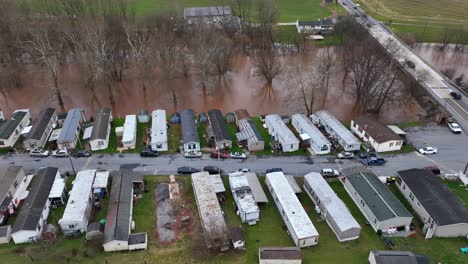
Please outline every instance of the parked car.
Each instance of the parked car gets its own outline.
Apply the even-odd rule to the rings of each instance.
[[[270,168],[272,169],[267,169],[265,173],[266,174],[276,172],[283,172],[282,168]]]
[[[451,131],[455,134],[459,134],[463,131],[462,130],[458,123],[454,122],[448,122],[448,126]]]
[[[188,151],[190,152],[185,152],[184,155],[184,157],[189,158],[201,158],[202,156],[202,152],[200,151]]]
[[[437,154],[438,150],[436,148],[432,147],[426,147],[418,149],[418,151],[419,153],[424,155],[429,154]]]
[[[210,155],[212,157],[210,158],[219,159],[217,158],[224,159],[228,159],[229,157],[229,153],[227,152],[217,150],[213,150]]]
[[[251,171],[249,170],[251,169],[246,168],[241,168],[237,170],[240,172],[246,173]]]
[[[205,166],[203,169],[203,171],[205,171],[209,173],[210,174],[221,174],[221,172],[222,172],[220,168],[213,166]]]
[[[85,157],[90,157],[92,155],[91,152],[84,150],[79,150],[81,151],[77,151],[71,154],[72,157],[77,158],[83,157],[87,158]]]
[[[462,96],[460,93],[456,92],[452,92],[454,91],[450,92],[450,94],[454,99],[459,100],[463,97]]]
[[[377,158],[377,154],[374,152],[360,152],[359,154],[359,158],[364,159],[369,158],[373,158],[371,157]]]
[[[342,153],[338,153],[337,157],[340,159],[350,159],[354,158],[354,154],[351,152],[340,152]]]
[[[336,177],[340,176],[340,174],[338,170],[336,170],[329,168],[325,168],[327,169],[322,169],[321,171],[321,175],[324,177]]]
[[[429,167],[424,167],[425,170],[428,170],[432,172],[436,175],[439,175],[441,173],[440,169],[436,166],[427,166]]]
[[[192,167],[179,167],[177,171],[178,174],[190,174],[195,173],[200,171]]]
[[[140,153],[140,157],[156,157],[160,154],[159,153],[158,151],[154,151],[150,148],[146,147],[148,148],[144,148]]]
[[[67,150],[65,149],[63,150],[58,150],[54,151],[52,155],[57,158],[58,157],[68,157],[69,155]]]
[[[237,159],[246,159],[247,157],[245,153],[237,152],[231,152],[230,154],[230,158]]]
[[[51,153],[47,150],[41,149],[35,149],[31,150],[29,154],[30,154],[31,157],[39,157],[44,158],[49,156],[50,154]]]
[[[361,159],[361,161],[364,165],[371,166],[381,166],[385,164],[386,162],[383,158],[371,157],[369,158],[367,158]]]

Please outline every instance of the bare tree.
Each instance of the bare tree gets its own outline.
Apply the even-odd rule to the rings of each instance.
[[[266,81],[265,87],[268,89],[272,88],[273,79],[277,77],[281,72],[281,66],[279,61],[277,52],[274,47],[268,47],[257,50],[254,55],[254,67],[255,71],[254,72],[255,76],[259,76],[263,77]]]
[[[294,105],[299,104],[303,106],[308,116],[313,113],[316,99],[318,96],[319,91],[322,80],[322,76],[318,69],[317,64],[307,65],[303,63],[299,63],[291,67],[288,67],[286,75],[288,79],[288,96],[287,103]]]
[[[336,71],[336,61],[334,49],[333,47],[324,47],[326,48],[319,49],[315,60],[316,62],[318,74],[320,78],[320,87],[323,92],[322,101],[322,105],[324,105],[327,99],[328,95],[328,90],[330,82],[330,78]]]
[[[65,111],[64,103],[60,89],[59,82],[59,75],[61,60],[61,53],[64,40],[60,37],[61,33],[51,29],[46,29],[42,31],[31,32],[28,40],[24,41],[23,47],[26,52],[31,55],[33,59],[40,63],[45,65],[52,80],[54,94],[62,111]]]
[[[446,28],[442,31],[444,32],[440,35],[439,46],[440,49],[445,49],[451,41],[452,32]]]
[[[238,28],[242,33],[248,24],[251,17],[251,10],[253,5],[252,0],[231,0],[231,5],[233,9],[233,14],[238,18],[237,21],[236,19]]]
[[[275,1],[273,0],[258,0],[257,3],[257,26],[261,35],[262,42],[273,42],[273,26],[277,21],[279,17],[279,10]]]

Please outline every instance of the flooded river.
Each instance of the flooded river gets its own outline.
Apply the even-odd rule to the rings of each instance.
[[[205,94],[195,77],[181,78],[169,81],[156,78],[148,87],[145,97],[134,72],[126,70],[123,81],[112,90],[116,101],[113,110],[114,116],[123,116],[127,114],[136,113],[141,109],[153,110],[159,108],[165,109],[169,112],[178,111],[184,108],[190,108],[198,112],[214,108],[218,108],[225,112],[232,111],[241,108],[247,108],[252,115],[273,113],[288,114],[306,111],[302,105],[288,102],[288,91],[291,81],[283,75],[274,80],[273,88],[269,90],[263,88],[264,80],[254,75],[252,58],[247,57],[236,57],[233,61],[232,70],[228,73],[225,81],[212,80]],[[34,119],[40,110],[49,105],[59,108],[57,102],[52,101],[51,83],[45,70],[36,66],[29,66],[24,70],[22,87],[7,90],[6,97],[0,96],[1,107],[7,116],[16,109],[25,108],[30,108]],[[81,84],[76,65],[64,66],[59,79],[66,108],[82,107],[88,117],[94,114],[100,107],[109,106],[109,98],[106,86],[102,84],[98,84],[97,92],[98,96],[97,100],[93,100],[90,91]],[[325,109],[330,111],[342,120],[349,120],[357,114],[353,112],[354,98],[349,83],[342,84],[343,72],[337,71],[331,79],[327,100],[318,100],[314,107],[315,111]],[[381,117],[387,122],[404,122],[416,120],[421,110],[415,100],[398,105],[387,106]],[[283,64],[294,65],[298,58],[291,56],[282,57]],[[177,107],[173,105],[172,88],[177,96]],[[338,70],[342,67],[337,65]]]

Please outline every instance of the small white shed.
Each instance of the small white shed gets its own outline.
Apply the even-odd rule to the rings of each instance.
[[[124,129],[122,139],[122,144],[124,148],[130,149],[134,149],[136,146],[137,125],[137,122],[136,115],[126,115],[124,126]]]

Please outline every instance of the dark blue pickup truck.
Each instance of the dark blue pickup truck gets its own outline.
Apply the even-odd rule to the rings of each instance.
[[[371,157],[369,159],[365,158],[362,158],[361,161],[364,165],[371,166],[381,166],[385,164],[386,162],[383,158]]]

